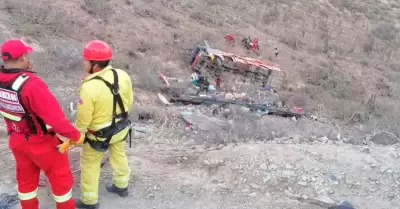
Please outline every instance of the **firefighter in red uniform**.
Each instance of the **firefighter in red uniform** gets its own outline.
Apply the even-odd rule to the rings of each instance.
[[[56,147],[61,143],[56,134],[58,134],[69,139],[75,144],[80,144],[83,140],[83,135],[76,129],[68,121],[56,99],[51,93],[45,83],[30,70],[32,66],[27,54],[33,51],[32,48],[23,43],[21,40],[11,39],[2,44],[1,51],[1,55],[5,65],[0,68],[0,114],[3,116],[6,123],[9,136],[9,146],[14,156],[16,163],[16,176],[18,187],[18,194],[22,209],[39,209],[39,203],[37,194],[40,175],[40,171],[43,170],[51,185],[53,194],[57,209],[75,209],[75,206],[71,191],[73,183],[73,177],[71,172],[67,155],[59,152]]]
[[[234,35],[228,34],[224,37],[228,42],[229,42],[233,45],[231,46],[234,46],[235,40],[233,36]]]
[[[252,49],[255,53],[258,49],[259,50],[258,42],[258,38],[254,38],[252,44]]]

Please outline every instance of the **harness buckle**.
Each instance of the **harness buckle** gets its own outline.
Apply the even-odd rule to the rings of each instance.
[[[103,135],[103,133],[100,129],[100,131],[96,131],[95,134],[95,136],[100,137],[104,136]]]
[[[119,93],[119,85],[117,84],[112,84],[112,92],[114,95],[118,95]]]

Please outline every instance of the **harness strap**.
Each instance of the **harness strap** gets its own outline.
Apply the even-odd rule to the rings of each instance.
[[[128,115],[128,114],[125,110],[125,109],[119,90],[119,82],[118,75],[115,69],[110,69],[113,73],[114,80],[113,84],[112,84],[103,78],[99,76],[96,76],[91,79],[95,79],[103,81],[108,88],[109,88],[113,96],[112,120],[111,124],[109,128],[112,130],[112,129],[116,128],[116,119],[127,119]],[[109,135],[104,142],[108,144],[111,141],[112,135]],[[117,103],[120,108],[121,112],[120,114],[117,114],[116,109]],[[129,130],[130,142],[131,140],[131,130]],[[96,133],[96,132],[97,131],[93,132]],[[131,147],[131,142],[130,145]]]
[[[26,82],[29,78],[30,77],[25,74],[22,74],[18,76],[13,82],[11,86],[11,89],[19,93],[19,92],[21,89],[21,88]]]
[[[25,113],[22,117],[21,119],[25,119],[26,120],[31,134],[37,134],[37,128],[32,117],[32,115],[30,112],[23,103],[22,97],[20,93],[22,90],[24,86],[30,78],[29,76],[24,73],[22,73],[14,79],[11,83],[11,85],[6,85],[2,84],[1,87],[15,91],[17,93],[20,104],[22,107]],[[48,134],[48,130],[44,122],[39,116],[35,116],[35,118],[43,132]],[[1,71],[5,73],[17,73],[22,71],[26,72],[21,69],[5,69],[2,66]],[[32,72],[30,71],[26,71],[27,72]]]
[[[113,69],[111,69],[113,73],[114,79],[114,83],[112,84],[101,77],[100,76],[96,76],[91,79],[95,79],[102,80],[110,90],[113,96],[113,120],[112,124],[114,124],[116,118],[120,118],[124,117],[123,114],[126,114],[125,107],[124,107],[122,99],[119,93],[119,88],[118,77],[117,72]],[[117,102],[119,106],[121,111],[121,114],[117,114],[116,111],[116,106]]]

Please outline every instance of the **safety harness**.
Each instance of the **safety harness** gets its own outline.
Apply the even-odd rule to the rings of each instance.
[[[54,132],[49,132],[43,120],[38,116],[30,112],[23,103],[22,97],[20,93],[30,77],[26,73],[22,73],[13,80],[6,82],[0,82],[0,88],[16,93],[20,104],[22,108],[24,113],[20,116],[16,116],[0,110],[0,114],[7,120],[15,122],[19,122],[26,119],[29,129],[29,133],[25,135],[25,140],[28,140],[29,136],[32,135],[38,134],[37,128],[42,129],[43,134],[54,134]],[[10,69],[5,69],[1,65],[1,72],[6,73],[14,73],[25,72],[34,73],[34,72],[16,68]],[[12,133],[12,130],[8,130],[8,135]]]
[[[129,127],[128,136],[129,134],[129,145],[131,148],[131,141],[132,143],[131,135],[132,131],[131,126],[131,122],[128,118],[128,113],[125,109],[122,99],[119,92],[119,84],[118,77],[117,73],[115,69],[111,69],[114,79],[114,83],[112,84],[100,76],[96,76],[89,80],[99,80],[103,81],[110,90],[113,96],[112,122],[110,126],[106,127],[96,131],[87,131],[92,134],[96,137],[96,140],[92,140],[85,136],[85,142],[88,142],[92,148],[98,151],[105,152],[108,148],[111,140],[113,136],[117,134],[121,131],[128,127]],[[117,115],[116,109],[117,103],[120,108],[121,113]],[[97,137],[104,138],[106,139],[103,141],[97,140]],[[120,119],[119,122],[115,120]],[[125,136],[123,140],[127,139]]]

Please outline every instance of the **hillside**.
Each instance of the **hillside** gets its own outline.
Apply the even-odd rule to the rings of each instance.
[[[0,42],[11,37],[23,38],[37,50],[32,56],[36,72],[46,81],[64,108],[77,99],[77,93],[83,73],[81,69],[81,53],[84,43],[93,39],[101,39],[111,44],[115,51],[114,66],[127,70],[133,79],[135,91],[135,103],[133,118],[136,122],[139,116],[148,114],[151,120],[146,123],[153,125],[155,130],[151,136],[135,139],[135,148],[129,151],[135,176],[135,186],[139,192],[127,202],[121,203],[120,208],[128,208],[129,204],[135,204],[140,208],[246,208],[324,208],[309,203],[302,198],[293,198],[286,192],[314,196],[328,186],[336,192],[327,194],[338,201],[346,199],[360,208],[400,208],[399,176],[400,172],[400,155],[386,155],[381,153],[400,153],[400,149],[397,144],[400,140],[400,70],[400,35],[400,2],[391,0],[299,0],[295,1],[281,0],[168,0],[71,0],[67,1],[35,0],[1,0],[0,5]],[[173,106],[166,107],[158,103],[155,93],[160,92],[162,87],[156,73],[161,72],[170,77],[189,81],[191,71],[188,67],[192,50],[206,40],[214,48],[234,53],[272,61],[280,65],[287,75],[284,87],[280,93],[282,100],[291,106],[300,107],[318,121],[305,118],[295,121],[290,119],[271,116],[254,117],[229,106],[231,120],[235,125],[230,128],[211,132],[185,131],[185,125],[179,117],[188,108]],[[202,164],[209,157],[219,156],[231,162],[238,160],[243,165],[252,164],[240,171],[223,162],[222,171],[214,170]],[[258,37],[261,50],[260,56],[244,49],[239,40],[246,36]],[[266,164],[278,165],[275,169],[266,168],[264,175],[272,175],[272,180],[264,182],[262,177],[255,177],[245,184],[251,173],[258,173],[262,163],[274,156],[281,156]],[[241,151],[226,151],[238,149],[246,153],[255,146],[269,156],[248,155],[242,156]],[[326,180],[320,184],[327,172],[342,178],[334,187]],[[228,91],[234,85],[239,92],[250,92],[248,88],[237,86],[228,76],[224,82]],[[289,177],[282,177],[286,164],[302,168]],[[301,175],[317,172],[317,181],[301,180]],[[234,47],[223,39],[225,34],[231,34],[238,40]],[[381,172],[379,166],[390,167],[392,173]],[[184,158],[190,162],[186,164],[174,162],[178,158]],[[298,181],[307,182],[305,188],[298,190]],[[370,154],[362,152],[363,146],[371,147]],[[350,178],[359,179],[359,185],[344,179]],[[374,181],[369,180],[365,172],[372,172]],[[279,57],[274,56],[274,47],[279,48]],[[354,163],[341,154],[348,152]],[[312,150],[312,157],[303,150]],[[150,200],[140,200],[150,194]],[[370,164],[369,158],[379,162]],[[164,182],[164,177],[172,182]],[[161,190],[151,191],[153,187]],[[290,153],[297,157],[291,158]]]

